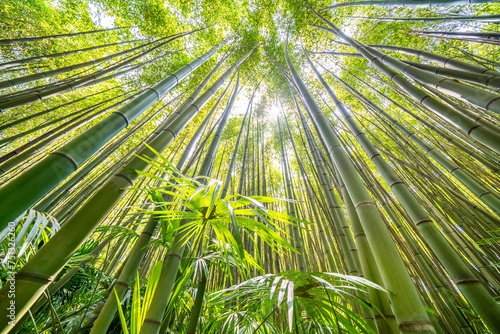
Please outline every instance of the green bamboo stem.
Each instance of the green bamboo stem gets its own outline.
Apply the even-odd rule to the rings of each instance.
[[[386,119],[420,148],[424,153],[432,158],[450,173],[479,199],[489,207],[494,212],[498,215],[500,212],[500,200],[489,191],[480,183],[478,183],[476,179],[472,178],[459,167],[435,148],[426,143],[422,140],[414,133],[409,130],[379,107],[358,93],[357,96],[359,97],[373,108],[380,115]]]
[[[295,157],[299,165],[299,169],[303,178],[303,182],[305,186],[306,193],[310,203],[311,208],[310,213],[315,217],[309,221],[316,221],[318,229],[318,233],[323,244],[325,248],[325,254],[331,269],[331,270],[335,270],[335,264],[329,247],[328,246],[328,242],[325,236],[325,232],[323,224],[318,215],[316,208],[313,204],[314,200],[313,193],[310,183],[306,182],[306,180],[309,181],[307,177],[307,173],[304,167],[300,158],[294,141],[292,135],[288,121],[286,115],[284,114],[285,123],[286,123],[289,135],[292,145],[294,151]],[[333,244],[333,242],[330,237],[330,244]]]
[[[449,288],[445,284],[434,272],[429,266],[427,259],[423,254],[418,245],[402,225],[396,216],[391,205],[390,207],[384,197],[388,199],[394,206],[400,210],[401,214],[404,214],[394,202],[388,193],[378,182],[371,171],[365,165],[365,170],[368,171],[371,177],[376,182],[377,186],[372,187],[372,192],[378,199],[382,207],[392,221],[397,227],[402,236],[416,260],[420,268],[422,269],[430,284],[435,287],[439,294],[443,299],[445,304],[451,311],[454,317],[454,322],[458,322],[463,330],[468,333],[472,333],[472,332],[468,325],[464,320],[454,303],[449,296],[448,292]],[[407,221],[412,221],[411,217],[407,216]],[[437,298],[438,304],[442,299]],[[367,178],[365,175],[365,181]]]
[[[159,220],[157,216],[151,215],[141,235],[131,251],[118,278],[114,286],[114,290],[119,299],[121,300],[133,281],[140,264],[143,259],[148,248],[147,246],[158,224]],[[103,306],[97,307],[93,310],[94,317],[90,317],[84,324],[84,328],[92,328],[90,333],[106,333],[112,321],[117,310],[116,300],[113,295],[108,295]],[[191,95],[177,110],[181,111],[185,110],[189,107],[188,103],[194,101],[206,84],[225,61],[225,56],[215,67]],[[198,127],[197,131],[185,148],[183,152],[190,151],[201,131],[211,117],[214,110],[214,108],[205,118],[201,125]],[[175,166],[181,170],[188,156],[183,154]],[[165,196],[164,201],[168,203],[171,199]],[[188,162],[188,167],[192,164]],[[224,92],[221,96],[224,96]]]
[[[234,91],[229,102],[226,107],[221,120],[211,142],[200,168],[199,176],[205,176],[209,177],[211,176],[217,150],[221,136],[227,122],[227,120],[232,109],[238,92],[240,77],[240,72],[238,68],[238,75]],[[187,333],[192,334],[196,332],[197,325],[203,305],[203,301],[207,282],[207,277],[204,271],[202,272],[195,299],[191,312],[190,319],[188,325]],[[201,242],[199,246],[201,247]]]
[[[500,114],[500,95],[491,92],[442,77],[439,75],[426,71],[387,55],[371,47],[366,47],[366,50],[381,61],[391,66],[397,70],[404,73],[406,76],[430,86],[435,89],[453,96],[459,99],[469,102],[487,110]]]
[[[493,150],[479,142],[473,138],[465,134],[456,131],[451,123],[446,119],[441,117],[437,117],[429,108],[415,101],[411,98],[402,90],[398,87],[388,83],[380,78],[367,73],[363,71],[360,71],[372,77],[386,85],[395,90],[396,93],[402,96],[405,100],[407,102],[418,110],[425,114],[435,122],[440,124],[447,132],[454,136],[457,136],[458,138],[477,150],[479,150],[489,159],[494,162],[498,161],[498,158]],[[477,120],[477,115],[472,118],[473,122]],[[394,104],[393,100],[390,99],[389,101]],[[443,101],[446,102],[446,97]],[[395,105],[399,107],[397,103]],[[384,94],[383,96],[387,98]]]
[[[492,156],[488,154],[487,159],[482,156],[475,151],[447,133],[446,129],[442,129],[436,125],[429,122],[423,119],[412,112],[384,94],[356,76],[351,73],[352,72],[346,71],[350,74],[356,79],[396,106],[401,110],[408,114],[419,121],[425,126],[430,129],[460,150],[481,163],[488,168],[494,173],[498,173],[500,170],[499,164],[500,160],[496,159]],[[449,104],[447,99],[444,99],[445,102]],[[439,96],[443,98],[445,96],[441,95]],[[457,110],[460,106],[456,106]],[[330,71],[327,72],[331,73]]]
[[[71,141],[8,184],[0,190],[1,213],[0,218],[0,227],[5,226],[9,221],[14,219],[51,190],[67,176],[74,171],[108,141],[129,124],[162,96],[176,86],[178,82],[190,73],[218,50],[221,43],[207,53],[181,68],[141,94],[125,105]],[[2,200],[6,196],[8,200]]]
[[[91,171],[113,153],[119,147],[138,131],[144,127],[150,120],[172,104],[175,101],[183,96],[188,91],[185,91],[174,98],[157,110],[152,110],[148,116],[139,123],[135,125],[125,134],[118,140],[101,152],[95,159],[88,163],[69,179],[42,200],[35,205],[34,209],[37,211],[51,211],[56,204],[65,196],[67,195],[67,191],[85,178],[90,171]]]
[[[50,136],[56,132],[68,126],[86,116],[90,116],[85,118],[85,123],[96,118],[112,108],[124,103],[138,94],[135,94],[122,100],[119,102],[100,110],[97,110],[108,102],[133,92],[129,91],[98,103],[98,104],[82,109],[59,118],[34,127],[28,130],[0,140],[0,145],[28,135],[32,133],[43,129],[48,126],[58,123],[70,117],[75,116],[69,120],[46,132],[34,139],[24,144],[12,151],[0,157],[0,163],[5,161],[16,155],[18,155],[26,149],[38,143],[42,140]]]
[[[221,193],[221,198],[225,198],[227,194],[232,177],[232,173],[237,156],[238,149],[240,144],[242,134],[244,129],[245,121],[247,117],[253,101],[256,92],[259,86],[263,79],[256,85],[256,86],[248,104],[238,135],[235,143],[235,147],[230,161]]]
[[[436,63],[437,63],[441,66],[480,74],[484,74],[494,76],[500,76],[500,72],[490,69],[486,67],[473,64],[469,63],[453,58],[441,55],[431,52],[412,48],[395,46],[391,45],[369,45],[370,47],[383,50],[398,52],[404,54],[413,56]]]
[[[159,282],[151,303],[156,307],[151,307],[146,314],[145,319],[140,331],[141,334],[151,334],[159,332],[167,305],[175,280],[185,246],[185,238],[186,231],[182,231],[175,235],[172,249],[167,254],[165,260]],[[215,137],[210,146],[200,169],[198,175],[210,176],[210,173],[221,133],[225,124],[224,120],[219,127],[217,133],[217,137]],[[258,45],[256,45],[247,53],[230,67],[219,79],[216,83],[220,86],[225,80],[254,50]],[[180,222],[180,226],[188,222],[184,220]],[[230,112],[227,112],[226,118]],[[235,88],[235,93],[238,91]]]
[[[65,103],[59,105],[42,111],[37,113],[32,114],[8,123],[6,123],[0,126],[0,131],[6,129],[11,128],[18,124],[25,122],[29,120],[51,112],[71,105],[81,101],[101,94],[121,87],[124,85],[118,85],[111,88],[92,94],[86,96],[69,102]]]
[[[438,35],[442,36],[446,35],[451,36],[455,36],[471,38],[479,38],[492,39],[496,40],[500,38],[500,34],[498,33],[494,33],[472,32],[463,32],[441,31],[420,31],[412,30],[408,32],[410,33],[424,35]]]
[[[107,47],[125,44],[134,43],[140,42],[142,40],[132,40],[130,41],[124,41],[120,42],[101,45],[80,49],[62,52],[46,55],[28,58],[6,62],[0,64],[0,70],[3,70],[12,67],[16,66],[20,66],[37,61],[50,59],[67,56],[68,55],[75,54]]]
[[[330,211],[333,217],[333,224],[332,228],[335,234],[338,238],[340,242],[347,271],[351,275],[358,275],[358,262],[359,260],[353,237],[336,196],[331,185],[330,178],[326,171],[319,155],[318,150],[313,138],[312,133],[308,126],[306,121],[297,104],[296,105],[296,109],[298,112],[301,123],[304,129],[307,141],[315,164],[318,169],[318,176],[326,201],[328,210]]]
[[[36,80],[43,79],[62,74],[68,72],[105,62],[114,58],[129,54],[135,51],[155,44],[161,42],[162,46],[168,44],[168,42],[162,42],[176,36],[173,35],[148,43],[119,52],[103,57],[97,59],[76,64],[44,72],[37,73],[17,78],[1,81],[0,82],[0,89],[5,88],[11,87]]]
[[[434,99],[423,91],[416,87],[392,69],[381,62],[382,56],[372,54],[366,49],[364,45],[359,42],[352,39],[336,28],[330,21],[323,20],[330,28],[315,26],[322,29],[338,35],[349,43],[375,66],[390,78],[395,83],[408,93],[413,99],[422,104],[451,122],[465,133],[489,147],[500,154],[500,135],[478,125],[472,120],[460,114],[440,101]]]
[[[410,1],[402,0],[363,0],[359,1],[350,1],[338,3],[332,5],[327,7],[322,8],[321,10],[328,10],[345,7],[358,6],[371,6],[394,7],[400,7],[421,8],[430,7],[444,7],[460,5],[478,4],[485,3],[496,2],[493,0],[414,0]]]
[[[398,17],[370,17],[350,16],[351,19],[361,19],[383,21],[392,21],[415,22],[436,22],[453,21],[466,22],[471,21],[484,22],[494,24],[500,23],[500,14],[495,14],[493,15],[458,15],[438,17],[408,17],[404,18]]]
[[[122,189],[130,186],[130,176],[137,173],[134,169],[116,174],[99,190],[99,194],[104,197],[93,196],[55,235],[20,271],[16,276],[16,282],[19,292],[16,296],[16,303],[18,318],[22,316],[43,291],[71,255],[88,236],[99,222],[110,211],[109,201],[115,203],[124,193]],[[103,144],[99,143],[94,144],[88,140],[96,135],[104,136],[103,130],[107,128],[111,130],[107,123],[120,124],[116,132],[106,135],[106,139],[111,137],[124,127],[163,95],[173,88],[177,83],[210,57],[228,41],[225,40],[200,57],[175,72],[124,107],[120,108],[120,113],[112,114],[108,120],[101,121],[102,126],[92,128],[85,133],[69,143],[61,150],[64,155],[68,155],[76,162],[82,162]],[[45,161],[49,168],[55,163],[60,163],[60,158],[68,159],[62,155],[51,155],[19,178],[16,181],[30,175],[37,175],[46,180],[49,176],[36,172],[37,168],[43,170]],[[71,157],[73,149],[82,148],[79,138],[87,139],[87,150]],[[191,118],[183,119],[179,116],[176,120],[173,133],[184,126]],[[7,332],[11,326],[5,320],[0,320],[0,332]],[[0,299],[0,305],[7,305],[9,301],[4,291],[0,291],[0,296],[6,296]],[[76,168],[65,162],[65,177]],[[15,181],[1,189],[12,197],[13,192],[7,190]],[[85,210],[85,206],[92,208],[91,212]],[[34,285],[31,277],[37,277]],[[49,175],[59,176],[52,171]],[[53,187],[58,183],[53,181]],[[81,225],[78,219],[83,219]],[[134,168],[134,164],[127,165]],[[94,223],[88,225],[89,221]],[[155,143],[150,143],[154,147]],[[106,197],[106,201],[101,200]],[[2,205],[7,203],[2,201]]]
[[[459,69],[449,68],[427,64],[404,60],[406,61],[402,61],[407,64],[418,68],[427,71],[431,72],[437,75],[445,76],[457,79],[479,84],[498,89],[500,86],[500,77],[486,74],[482,74],[474,72],[467,71]],[[312,52],[308,51],[309,53],[314,54],[327,54],[336,56],[363,57],[360,53],[335,52],[324,51],[318,52]]]
[[[320,134],[329,147],[328,152],[337,167],[356,208],[362,225],[381,273],[385,287],[391,292],[390,297],[400,330],[405,333],[435,333],[420,299],[419,295],[391,238],[372,200],[347,155],[341,147],[336,135],[330,125],[303,83],[295,69],[286,50],[285,55],[289,68],[313,120],[320,130]]]
[[[288,168],[289,167],[285,159],[285,154],[283,140],[281,133],[279,117],[278,118],[278,130],[280,138],[281,154],[282,163],[284,176],[285,176],[284,183],[285,181],[285,193],[289,199],[295,200],[295,197],[293,197],[292,188]],[[304,257],[302,253],[303,251],[303,240],[299,237],[298,227],[295,225],[291,227],[295,243],[295,248],[299,254],[295,254],[298,262],[298,270],[304,272],[305,268]],[[287,208],[288,214],[294,217],[297,217],[296,208],[295,203],[287,203]]]
[[[462,70],[431,65],[429,64],[424,64],[416,62],[408,61],[403,62],[415,67],[431,72],[435,73],[437,75],[445,76],[457,79],[479,84],[483,85],[497,89],[500,88],[500,76],[493,76],[486,74],[481,74]]]
[[[149,54],[167,44],[186,35],[194,32],[195,31],[190,32],[177,35],[135,56],[131,57],[126,60],[102,70],[81,77],[69,83],[66,82],[59,86],[53,87],[38,93],[33,94],[29,93],[21,96],[16,97],[10,100],[0,103],[0,111],[4,111],[27,104],[29,104],[53,96],[60,94],[64,92],[81,88],[89,84],[94,84],[99,82],[99,79],[103,80],[104,76],[133,62]],[[109,76],[108,79],[114,76]]]
[[[135,94],[109,107],[101,109],[97,112],[86,117],[75,123],[62,124],[53,130],[49,131],[29,142],[10,152],[2,158],[6,158],[9,159],[0,166],[0,174],[6,173],[19,164],[31,158],[36,152],[40,152],[45,148],[52,144],[62,137],[67,135],[73,131],[86,124],[110,110],[111,110],[131,99],[139,94]]]
[[[469,109],[465,108],[461,105],[453,101],[448,97],[441,92],[429,86],[423,85],[426,90],[433,96],[437,99],[441,99],[445,103],[458,111],[458,112],[471,119],[476,123],[488,129],[493,132],[499,131],[499,127],[490,121],[485,118],[480,114],[474,113]]]
[[[0,40],[0,45],[1,45],[30,42],[45,40],[49,40],[61,38],[66,37],[70,37],[84,35],[97,33],[110,31],[115,30],[131,28],[131,26],[124,27],[116,27],[112,28],[95,30],[91,31],[72,33],[52,35],[51,36],[31,37],[20,38],[14,39],[6,39]]]

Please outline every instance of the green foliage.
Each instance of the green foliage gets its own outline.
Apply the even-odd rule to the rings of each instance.
[[[138,334],[145,318],[147,310],[151,307],[152,298],[156,289],[160,277],[163,261],[158,261],[153,267],[148,278],[143,296],[141,296],[141,284],[138,274],[135,281],[135,283],[130,310],[130,331],[128,331],[127,319],[126,319],[118,296],[115,290],[115,295],[117,299],[119,316],[123,331],[126,334]]]
[[[214,318],[207,321],[205,333],[226,333],[237,328],[238,333],[264,333],[268,330],[276,330],[275,326],[281,327],[283,331],[294,333],[339,333],[345,331],[352,333],[374,333],[373,329],[367,327],[365,321],[346,307],[344,301],[349,300],[358,303],[363,307],[371,307],[367,300],[359,297],[354,293],[359,292],[366,298],[366,288],[384,289],[359,277],[349,276],[332,273],[287,271],[282,273],[259,276],[214,293],[210,297],[209,304],[215,314],[223,314],[219,319]],[[235,309],[228,310],[224,307],[229,302],[233,302],[237,305]],[[273,323],[276,316],[283,317],[282,324]],[[239,317],[243,318],[235,323]]]

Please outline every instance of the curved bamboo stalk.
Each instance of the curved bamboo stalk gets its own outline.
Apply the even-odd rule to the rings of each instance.
[[[452,246],[445,238],[427,213],[421,206],[405,185],[360,129],[344,105],[339,100],[331,88],[325,81],[308,58],[310,64],[319,80],[330,96],[338,110],[348,125],[356,139],[362,147],[366,154],[380,173],[414,223],[419,229],[432,250],[433,250],[456,284],[473,307],[490,329],[500,327],[500,321],[497,316],[500,312],[500,308],[492,297],[475,276],[468,268],[461,257],[455,251]],[[347,87],[347,83],[335,76],[336,79]],[[432,150],[430,146],[426,152]],[[500,200],[499,204],[497,210],[500,210]],[[409,134],[410,138],[416,135]],[[491,195],[492,199],[499,200]],[[350,85],[350,90],[355,91]]]
[[[48,71],[33,74],[17,78],[1,81],[0,82],[0,89],[7,88],[37,80],[47,78],[90,66],[99,64],[118,57],[129,54],[135,51],[161,42],[156,48],[161,45],[165,45],[171,42],[167,39],[171,39],[177,36],[183,34],[177,34],[170,36],[166,37],[141,45],[122,51],[103,57],[96,59]]]
[[[329,10],[343,7],[360,6],[371,6],[394,7],[414,7],[418,8],[423,7],[423,8],[430,7],[445,7],[459,5],[477,4],[495,2],[495,0],[413,0],[409,1],[403,0],[362,0],[360,1],[350,1],[339,3],[334,4],[330,6],[322,8],[321,10]]]
[[[435,53],[408,47],[402,47],[391,45],[386,45],[378,44],[372,45],[372,44],[367,46],[377,49],[397,52],[413,56],[433,62],[437,63],[442,66],[456,69],[461,70],[469,71],[474,73],[485,74],[495,76],[500,76],[500,72],[490,69],[486,67],[473,64],[462,61],[454,58],[441,55]]]
[[[20,66],[37,61],[50,59],[67,56],[68,55],[75,54],[107,47],[125,44],[139,42],[143,40],[132,40],[130,41],[124,41],[120,42],[101,45],[80,49],[62,52],[46,55],[28,58],[2,63],[0,65],[0,70],[1,70],[16,66]]]
[[[500,135],[475,123],[472,119],[465,117],[443,103],[433,98],[409,82],[396,72],[384,64],[380,61],[381,56],[372,54],[365,48],[363,44],[350,38],[337,28],[329,21],[321,17],[322,19],[330,28],[315,26],[321,29],[326,30],[339,36],[345,40],[380,70],[405,91],[415,100],[451,122],[458,128],[468,135],[489,147],[496,152],[500,154]]]
[[[104,204],[97,195],[85,204],[92,207],[93,218],[89,216],[89,212],[84,210],[81,217],[85,223],[78,224],[78,215],[72,217],[81,233],[76,232],[74,224],[67,221],[60,230],[20,271],[16,276],[16,284],[19,288],[19,293],[16,294],[16,305],[18,317],[22,316],[43,292],[46,287],[71,255],[92,231],[95,226],[88,226],[89,220],[98,223],[101,217],[107,213],[110,208],[105,206],[111,201],[118,200],[123,193],[120,189],[128,187],[135,170],[127,170],[117,173],[107,187],[101,188],[99,192],[109,199]],[[60,150],[62,154],[53,154],[16,179],[18,183],[20,179],[28,177],[31,182],[35,181],[30,175],[44,179],[52,175],[51,187],[42,187],[45,193],[56,185],[58,179],[62,179],[61,174],[56,174],[53,169],[47,174],[44,170],[62,162],[64,167],[58,170],[66,176],[76,169],[74,165],[66,163],[61,158],[81,163],[106,142],[101,140],[97,143],[88,140],[96,135],[105,136],[106,139],[111,137],[139,115],[152,104],[171,89],[182,79],[203,63],[228,41],[224,40],[209,51],[175,72],[119,110],[120,113],[116,113],[101,122],[102,126],[92,128],[66,145]],[[5,319],[0,320],[0,332],[5,333],[12,327]],[[178,117],[175,123],[181,129],[191,118]],[[4,291],[0,291],[0,305],[11,303]],[[12,197],[13,192],[8,190],[9,186],[15,183],[15,181],[1,189]],[[81,139],[87,139],[86,150],[82,152]],[[116,126],[121,123],[117,131],[109,131],[113,129],[110,125]],[[24,183],[29,189],[33,190],[33,185]],[[37,277],[36,284],[33,284],[31,277]],[[18,206],[17,210],[22,211],[24,206]],[[5,200],[1,200],[2,206],[7,204]],[[9,216],[19,215],[11,211]],[[9,221],[9,218],[4,216],[2,220]],[[1,212],[9,210],[7,205]],[[32,200],[36,201],[36,196],[32,196]],[[108,133],[102,132],[108,128]],[[100,207],[102,211],[95,210]],[[136,165],[130,165],[133,169]],[[56,257],[54,251],[59,255]],[[26,201],[22,204],[26,205]]]
[[[399,328],[403,333],[409,332],[414,333],[434,333],[434,329],[419,298],[419,295],[408,273],[397,249],[393,242],[377,209],[347,155],[343,150],[330,124],[310,94],[293,66],[287,48],[285,54],[286,60],[293,77],[311,117],[320,131],[319,133],[327,144],[329,148],[328,153],[338,169],[355,206],[381,273],[385,287],[393,293],[390,297]]]
[[[151,307],[146,314],[145,319],[140,331],[141,334],[157,334],[159,331],[178,270],[184,249],[185,245],[185,231],[176,233],[173,243],[174,247],[166,255],[160,280],[157,285],[157,289],[153,297],[152,304],[156,307]],[[214,158],[218,144],[219,133],[218,137],[211,144],[204,160],[198,174],[206,176],[210,174],[211,164]],[[218,81],[226,77],[250,55],[259,44],[258,44],[229,68]],[[186,224],[184,220],[179,224]]]
[[[9,100],[0,103],[0,112],[34,102],[69,91],[84,87],[89,84],[94,84],[100,82],[99,80],[104,79],[103,76],[123,67],[147,55],[160,48],[164,45],[195,31],[187,33],[184,33],[180,35],[172,37],[168,40],[152,48],[117,64],[91,74],[86,75],[70,82],[65,82],[61,85],[43,91],[39,93],[29,93],[25,95],[18,96]],[[109,78],[113,77],[113,75],[106,78]]]
[[[48,36],[35,37],[31,37],[12,39],[8,39],[0,40],[0,45],[13,44],[18,43],[31,42],[45,40],[50,40],[59,38],[77,36],[97,33],[109,31],[123,29],[131,28],[134,26],[127,26],[125,27],[117,27],[90,31],[73,33],[64,34],[60,34]]]
[[[493,15],[460,15],[437,17],[411,17],[407,18],[393,17],[369,17],[351,16],[348,18],[357,19],[361,19],[383,21],[392,21],[415,22],[431,22],[454,21],[466,22],[470,21],[485,22],[495,24],[500,24],[500,14],[495,14]]]

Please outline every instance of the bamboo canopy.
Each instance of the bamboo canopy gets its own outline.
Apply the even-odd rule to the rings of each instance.
[[[500,3],[490,0],[374,1],[278,0],[274,2],[215,0],[189,2],[153,0],[148,2],[96,1],[23,2],[7,0],[0,9],[0,259],[0,333],[267,334],[290,333],[463,334],[500,333],[500,55],[497,49]]]

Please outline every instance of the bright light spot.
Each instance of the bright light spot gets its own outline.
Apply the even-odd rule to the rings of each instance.
[[[274,104],[268,109],[269,117],[272,118],[276,119],[276,117],[281,116],[282,116],[281,108],[276,104]]]
[[[105,10],[96,4],[92,3],[89,3],[88,8],[89,14],[91,18],[91,19],[96,26],[104,28],[111,28],[115,27],[114,21],[115,19],[111,16],[107,14]]]

